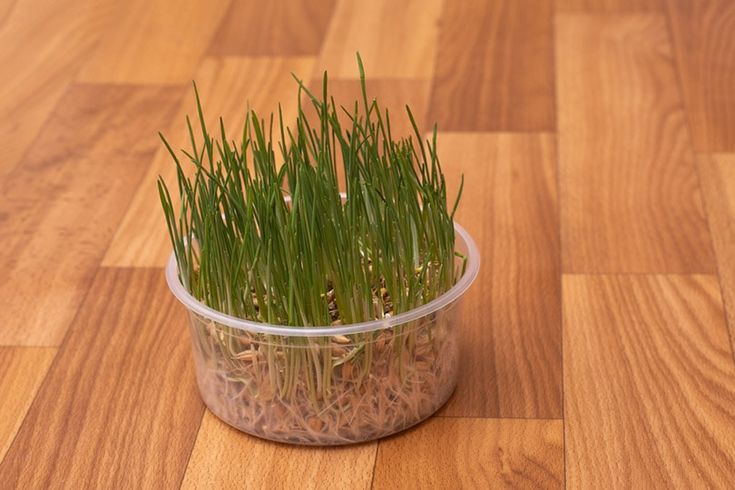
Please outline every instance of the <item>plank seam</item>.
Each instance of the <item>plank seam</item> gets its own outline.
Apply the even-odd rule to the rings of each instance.
[[[690,142],[690,150],[693,156],[697,179],[698,186],[700,193],[700,202],[703,210],[708,232],[710,248],[712,254],[715,260],[715,271],[720,293],[720,299],[722,306],[722,312],[726,332],[730,343],[729,348],[731,358],[735,364],[735,354],[732,333],[732,326],[729,322],[727,312],[728,305],[724,293],[723,282],[721,276],[720,258],[715,247],[706,196],[703,190],[701,172],[694,143],[692,139],[693,135],[687,102],[684,96],[683,84],[681,76],[681,68],[677,54],[677,49],[673,29],[671,13],[667,2],[664,2],[664,15],[666,20],[667,32],[671,49],[672,59],[672,64],[674,69],[678,92],[682,101],[682,106],[684,110],[684,116],[685,126]]]
[[[201,65],[203,60],[212,55],[213,47],[218,34],[229,17],[233,8],[234,8],[235,2],[230,0],[225,11],[225,12],[217,26],[213,31],[210,39],[203,53],[201,58],[197,64],[198,69]]]
[[[489,416],[485,417],[481,416],[469,416],[447,415],[436,415],[432,418],[460,419],[473,420],[504,420],[537,421],[561,421],[564,419],[561,417],[503,417],[501,416],[497,417]]]
[[[562,209],[561,169],[562,164],[559,149],[559,137],[560,129],[558,103],[559,105],[559,85],[557,65],[557,22],[556,1],[554,0],[552,7],[551,41],[552,45],[552,72],[554,76],[554,89],[553,105],[555,129],[554,134],[554,148],[556,163],[556,184],[557,198],[556,207],[558,239],[558,250],[557,265],[559,296],[560,347],[561,363],[561,389],[562,393],[561,402],[562,437],[563,485],[567,489],[566,440],[565,398],[564,375],[564,313],[563,290],[563,273],[564,269],[563,258],[564,247],[563,242]]]
[[[578,276],[584,276],[591,277],[600,276],[627,277],[634,276],[654,277],[658,276],[665,277],[692,277],[696,276],[713,277],[719,277],[718,273],[710,271],[688,272],[658,272],[654,271],[650,272],[593,272],[571,271],[569,272],[562,272],[561,276],[567,276],[571,277]]]
[[[198,439],[201,431],[203,420],[206,414],[209,409],[205,407],[200,418],[195,437],[194,438],[191,449],[189,452],[186,462],[183,466],[183,471],[179,483],[178,488],[181,489],[187,473],[188,473],[189,465]]]
[[[325,44],[333,28],[336,21],[336,13],[339,8],[339,2],[335,2],[334,7],[331,13],[329,21],[325,29],[321,42],[319,52],[314,55],[315,62],[312,68],[311,79],[312,80],[319,77],[320,72],[324,72]]]
[[[85,292],[71,320],[66,326],[62,340],[58,346],[29,346],[34,347],[56,348],[52,362],[49,365],[40,383],[39,383],[33,398],[27,409],[22,421],[15,433],[12,440],[8,445],[5,454],[0,462],[1,465],[12,449],[19,435],[27,422],[27,416],[30,412],[37,401],[38,394],[44,386],[49,375],[59,361],[59,353],[66,341],[72,326],[81,313],[82,307],[86,301],[95,278],[99,274],[100,268],[98,267],[88,284]]]
[[[375,488],[375,475],[377,464],[378,453],[380,444],[380,441],[377,441],[375,448],[374,458],[370,485],[371,490]]]
[[[31,149],[41,133],[46,124],[59,109],[60,102],[70,89],[71,86],[75,84],[79,73],[87,64],[93,53],[97,51],[98,46],[101,42],[102,34],[99,34],[89,48],[86,61],[79,63],[79,65],[73,72],[65,83],[58,98],[51,109],[39,125],[33,136],[30,140],[30,144],[21,152],[20,156],[13,166],[8,170],[8,174],[13,172],[21,167]],[[18,2],[16,2],[6,18],[8,20]]]

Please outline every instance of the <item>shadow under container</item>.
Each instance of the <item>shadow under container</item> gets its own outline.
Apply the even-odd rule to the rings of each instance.
[[[166,268],[167,281],[173,294],[188,308],[197,380],[202,398],[212,413],[237,429],[259,437],[279,442],[310,445],[341,445],[377,439],[406,429],[429,417],[445,403],[455,389],[459,364],[459,338],[462,326],[459,305],[464,294],[476,277],[479,269],[479,252],[471,237],[461,226],[455,224],[455,249],[467,257],[462,276],[450,290],[421,307],[385,319],[335,327],[286,327],[238,319],[209,308],[188,293],[179,281],[176,261],[173,253]]]

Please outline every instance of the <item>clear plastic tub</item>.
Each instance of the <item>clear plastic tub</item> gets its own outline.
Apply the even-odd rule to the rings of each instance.
[[[313,445],[335,445],[355,443],[383,437],[408,428],[427,418],[445,403],[456,386],[459,361],[458,339],[462,320],[460,301],[479,271],[479,253],[472,239],[462,227],[455,223],[456,249],[467,256],[466,270],[459,281],[446,293],[419,308],[386,319],[335,327],[285,327],[243,320],[215,311],[192,297],[179,282],[175,257],[171,255],[166,270],[167,281],[173,293],[188,309],[198,385],[204,402],[215,415],[234,427],[252,435],[280,442]]]

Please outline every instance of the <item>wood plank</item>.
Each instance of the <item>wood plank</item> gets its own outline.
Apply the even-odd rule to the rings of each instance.
[[[404,434],[381,441],[379,445],[375,470],[374,489],[407,488],[562,488],[564,484],[563,429],[562,421],[492,419],[433,418]]]
[[[695,148],[701,151],[735,151],[735,65],[735,2],[728,0],[668,0],[667,4],[687,112]]]
[[[22,165],[0,184],[3,200],[3,211],[0,216],[0,297],[10,299],[0,310],[0,345],[23,345],[54,346],[59,344],[87,289],[121,218],[152,157],[156,143],[155,132],[168,122],[182,92],[176,89],[106,86],[73,85],[59,103],[63,110],[56,111],[44,127]]]
[[[735,436],[735,367],[724,321],[717,278],[710,276],[622,276],[565,276],[563,280],[564,316],[564,375],[567,481],[570,488],[731,488],[735,485]]]
[[[478,243],[482,260],[480,275],[462,304],[462,363],[459,386],[441,414],[468,417],[515,417],[560,418],[562,414],[560,281],[556,167],[554,137],[548,134],[442,134],[438,139],[439,153],[453,201],[461,172],[465,177],[465,187],[456,220],[465,226]]]
[[[206,2],[195,0],[179,0],[174,5],[168,0],[132,0],[118,4],[114,15],[115,21],[102,38],[100,44],[79,74],[78,80],[88,82],[133,83],[185,83],[190,81],[196,70],[231,0],[214,0]]]
[[[17,436],[0,468],[4,483],[15,488],[48,488],[61,482],[70,488],[134,488],[173,488],[181,482],[204,409],[196,386],[184,311],[169,292],[161,269],[103,269],[97,274],[89,294],[67,336]]]
[[[212,57],[206,59],[198,70],[196,78],[208,123],[212,127],[217,127],[218,119],[221,115],[233,135],[242,126],[247,104],[265,118],[276,109],[281,102],[285,120],[294,120],[296,116],[297,101],[297,85],[291,76],[292,71],[308,80],[313,68],[314,59],[308,57],[262,58]],[[175,189],[175,166],[163,145],[159,143],[154,160],[133,199],[122,222],[118,228],[103,261],[104,266],[163,266],[172,250],[169,240],[156,186],[156,179],[160,174]],[[196,111],[193,90],[189,90],[182,100],[179,110],[165,134],[173,148],[189,148],[185,120],[186,113],[196,118]]]
[[[557,59],[562,236],[563,271],[578,273],[635,272],[710,273],[716,269],[698,184],[695,163],[678,91],[664,17],[653,15],[600,16],[564,14],[557,17]]]
[[[320,68],[328,70],[331,77],[358,79],[359,75],[355,52],[360,51],[368,78],[411,78],[430,79],[434,73],[434,62],[437,27],[441,13],[442,0],[407,0],[398,4],[389,0],[377,0],[369,2],[354,2],[350,0],[339,0],[321,52]]]
[[[233,1],[216,33],[209,49],[209,54],[220,55],[259,56],[281,56],[318,55],[335,7],[335,0],[321,0],[317,2],[302,0],[295,1],[277,0],[266,2],[254,0]]]
[[[351,446],[322,448],[279,444],[244,434],[229,426],[207,411],[204,417],[181,488],[187,489],[210,488],[301,488],[305,489],[328,488],[370,488],[377,443],[369,443]]]
[[[446,3],[442,19],[438,47],[435,81],[431,102],[430,121],[437,121],[442,131],[524,131],[553,130],[555,126],[552,26],[552,2],[545,0],[474,0]]]
[[[654,12],[661,12],[663,9],[662,0],[555,0],[555,7],[558,12],[584,12],[589,13],[593,12],[608,13]]]
[[[735,154],[699,155],[698,164],[702,185],[702,189],[718,264],[719,278],[730,331],[730,338],[733,350],[735,350],[735,251],[732,246],[735,241]]]
[[[85,60],[109,20],[109,1],[49,0],[17,0],[13,2],[2,2],[0,9],[0,64],[3,73],[0,91],[0,179],[16,167],[63,94],[65,89]]]
[[[2,461],[23,420],[55,354],[57,349],[49,348],[0,347],[0,393],[4,394],[0,398],[0,461]]]

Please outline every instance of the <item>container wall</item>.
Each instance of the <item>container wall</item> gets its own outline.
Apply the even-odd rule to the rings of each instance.
[[[436,411],[450,396],[456,384],[458,368],[458,322],[455,302],[420,319],[388,329],[345,336],[321,337],[292,337],[250,333],[220,324],[192,312],[190,316],[198,382],[204,401],[213,413],[230,424],[246,432],[269,439],[290,443],[323,445],[352,443],[383,437],[416,424]]]

